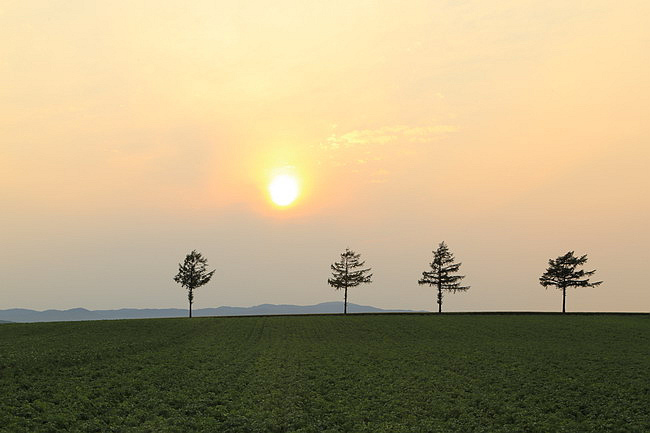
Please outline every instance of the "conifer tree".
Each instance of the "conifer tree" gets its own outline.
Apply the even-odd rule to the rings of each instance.
[[[588,277],[592,276],[596,271],[577,270],[577,268],[583,266],[587,261],[587,254],[579,257],[574,256],[574,251],[570,251],[564,255],[549,260],[549,266],[546,271],[539,279],[541,285],[545,287],[554,286],[558,289],[562,290],[563,297],[562,308],[562,313],[565,313],[566,295],[566,289],[569,287],[594,287],[602,284],[602,281],[594,282],[590,282]]]
[[[193,290],[208,283],[216,270],[207,271],[207,259],[195,250],[186,256],[183,264],[179,264],[179,272],[174,278],[175,281],[188,290],[189,312],[189,317],[192,318],[192,305],[194,297]]]
[[[460,281],[466,276],[458,275],[454,275],[459,269],[462,263],[454,263],[455,259],[453,254],[449,250],[444,241],[439,244],[437,251],[433,251],[434,256],[432,262],[430,263],[431,271],[424,271],[421,278],[417,283],[421,285],[425,284],[437,287],[437,294],[438,312],[442,313],[442,306],[443,290],[454,292],[461,291],[466,291],[471,287],[467,286],[461,286]]]
[[[344,289],[344,314],[347,314],[347,300],[348,288],[357,286],[363,283],[371,283],[372,274],[369,274],[371,268],[359,269],[365,265],[365,261],[360,261],[360,255],[346,248],[345,252],[340,255],[341,259],[331,265],[332,277],[328,279],[328,284],[337,290]]]

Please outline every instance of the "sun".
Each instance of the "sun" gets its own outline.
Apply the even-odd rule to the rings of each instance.
[[[299,194],[299,185],[297,180],[294,176],[286,174],[282,174],[274,177],[268,187],[271,199],[276,205],[284,207],[289,205],[295,201]]]

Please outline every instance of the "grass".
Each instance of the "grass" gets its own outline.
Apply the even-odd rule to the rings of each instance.
[[[15,432],[136,432],[477,432],[650,432],[650,315],[402,315],[296,316],[133,320],[59,323],[7,324],[0,327],[0,431]]]

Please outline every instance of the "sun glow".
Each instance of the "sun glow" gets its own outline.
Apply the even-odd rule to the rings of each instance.
[[[282,174],[274,177],[268,187],[272,201],[279,206],[287,206],[294,202],[298,196],[299,192],[299,187],[297,179],[294,176],[286,174]]]

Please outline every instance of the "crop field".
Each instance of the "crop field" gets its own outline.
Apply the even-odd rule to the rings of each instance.
[[[0,431],[23,432],[374,432],[650,432],[650,315],[446,315],[406,314],[400,315],[302,316],[167,319],[0,325]]]

